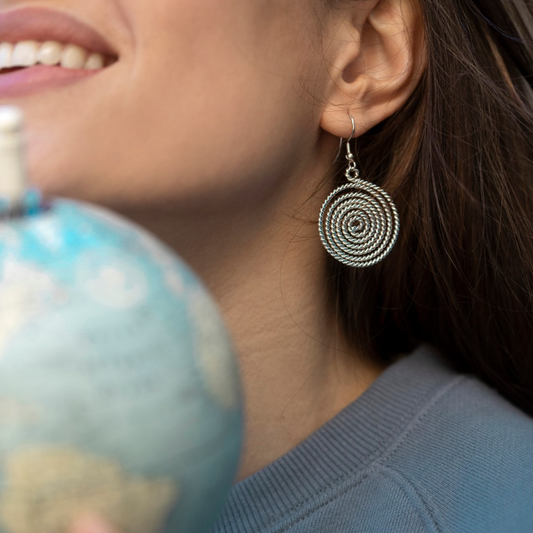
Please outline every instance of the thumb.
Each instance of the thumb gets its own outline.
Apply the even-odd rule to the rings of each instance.
[[[68,533],[120,533],[102,518],[100,516],[92,514],[86,514],[78,518],[73,524]]]

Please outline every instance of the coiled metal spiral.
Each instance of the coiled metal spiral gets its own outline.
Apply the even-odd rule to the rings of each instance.
[[[384,190],[372,183],[357,178],[358,172],[355,176],[351,176],[350,182],[335,189],[324,202],[319,217],[319,234],[325,248],[336,260],[348,266],[361,268],[372,266],[380,261],[389,254],[397,240],[399,229],[399,218],[397,210],[391,198]],[[347,175],[355,168],[351,168],[347,171]]]

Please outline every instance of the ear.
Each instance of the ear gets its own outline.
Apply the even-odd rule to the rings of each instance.
[[[398,110],[414,90],[426,66],[426,59],[423,24],[418,0],[360,0],[351,7],[335,13],[333,23],[328,25],[330,32],[327,58],[330,65],[325,97],[326,105],[322,113],[321,128],[338,137],[348,138],[352,132],[352,125],[348,115],[354,118],[356,125],[355,136],[359,136]]]

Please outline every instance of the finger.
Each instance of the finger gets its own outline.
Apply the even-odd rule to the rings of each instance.
[[[84,515],[75,521],[69,533],[119,533],[116,529],[109,525],[110,524],[100,517],[96,515],[91,514],[89,515]]]

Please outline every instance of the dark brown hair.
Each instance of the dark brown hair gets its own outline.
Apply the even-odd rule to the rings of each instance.
[[[474,373],[524,411],[533,416],[533,5],[526,0],[420,0],[425,24],[428,65],[420,84],[406,105],[394,115],[358,139],[357,147],[362,176],[384,188],[393,198],[400,214],[401,226],[398,242],[384,262],[367,269],[350,269],[330,259],[330,277],[348,336],[364,352],[385,363],[423,342],[434,346],[460,371]],[[336,179],[345,180],[341,172]]]

